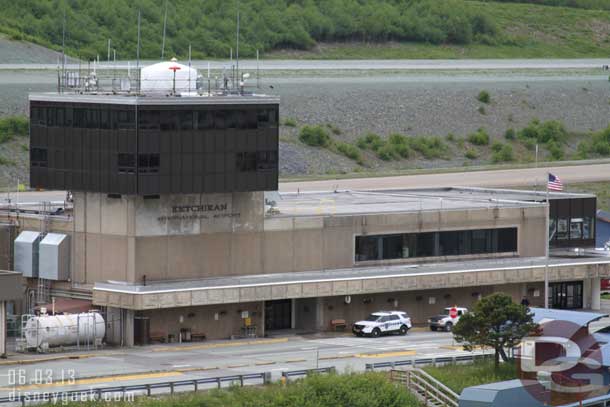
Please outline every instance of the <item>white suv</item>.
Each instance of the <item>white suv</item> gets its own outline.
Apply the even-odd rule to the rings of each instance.
[[[458,307],[447,307],[438,315],[429,318],[428,323],[432,331],[443,330],[449,332],[452,330],[453,326],[459,322],[461,316],[468,312],[468,308]],[[451,312],[452,308],[455,308],[455,317],[452,319]]]
[[[352,329],[353,333],[358,336],[365,336],[363,335],[378,337],[383,333],[388,333],[392,332],[399,333],[402,335],[406,335],[409,329],[412,327],[411,320],[407,313],[402,311],[381,311],[370,314],[367,319],[354,323]]]

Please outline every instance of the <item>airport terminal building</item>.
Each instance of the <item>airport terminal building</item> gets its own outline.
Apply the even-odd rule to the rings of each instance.
[[[27,277],[28,296],[43,301],[49,297],[88,302],[90,307],[102,310],[108,322],[107,342],[128,345],[153,339],[180,340],[267,335],[280,329],[307,332],[332,329],[338,320],[350,324],[375,310],[400,309],[408,312],[415,323],[423,323],[442,308],[456,304],[469,307],[482,296],[499,290],[511,294],[518,302],[524,295],[532,305],[544,305],[544,270],[550,278],[549,301],[554,308],[599,308],[599,278],[610,276],[610,259],[585,250],[594,246],[596,201],[592,195],[552,193],[547,205],[545,193],[471,188],[411,189],[278,194],[279,98],[249,93],[149,94],[64,93],[31,95],[31,187],[71,191],[73,203],[60,213],[3,211],[5,241],[25,232],[39,233],[24,244],[25,234],[14,248],[45,246],[34,261],[20,251],[11,265]],[[550,235],[550,259],[545,256]]]

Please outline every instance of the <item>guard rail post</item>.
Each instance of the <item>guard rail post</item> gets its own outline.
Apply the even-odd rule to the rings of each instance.
[[[219,376],[217,379],[217,383],[219,390],[221,387],[221,380]]]
[[[197,380],[193,380],[194,390],[196,393],[198,390],[198,384]]]
[[[243,387],[244,385],[244,380],[243,375],[240,375],[239,377],[240,383],[240,387]]]
[[[271,372],[264,372],[263,375],[263,384],[267,384],[271,383],[272,379],[272,375]]]
[[[147,396],[150,397],[151,395],[151,388],[150,384],[147,384],[146,387]]]

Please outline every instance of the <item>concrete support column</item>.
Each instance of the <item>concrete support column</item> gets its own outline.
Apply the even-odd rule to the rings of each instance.
[[[257,336],[261,337],[265,337],[265,326],[266,318],[265,301],[261,301],[261,320],[259,332],[258,331]]]
[[[296,327],[296,301],[295,299],[291,299],[291,329],[295,329]]]
[[[323,298],[316,298],[316,329],[319,330],[326,330],[327,326],[325,322],[324,313],[324,302]]]
[[[125,309],[123,311],[123,330],[122,334],[123,338],[123,346],[130,347],[134,346],[134,319],[135,313],[133,310]]]
[[[590,302],[592,310],[601,310],[601,280],[598,276],[597,278],[591,278],[591,297]]]
[[[6,352],[7,330],[6,305],[6,301],[0,301],[0,358],[7,358]]]

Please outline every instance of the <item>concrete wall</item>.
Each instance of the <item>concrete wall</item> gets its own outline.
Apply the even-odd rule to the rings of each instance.
[[[527,296],[531,306],[544,306],[543,292],[544,288],[543,283],[522,283],[497,286],[486,286],[437,290],[424,290],[412,292],[400,292],[366,295],[353,295],[349,304],[345,302],[345,296],[323,297],[323,305],[322,324],[325,329],[330,329],[330,320],[335,319],[344,319],[351,324],[366,317],[370,313],[381,310],[402,310],[407,312],[415,324],[425,324],[428,318],[438,314],[443,308],[455,305],[463,307],[472,308],[480,295],[485,296],[495,292],[501,292],[511,295],[514,301],[519,303],[525,293],[530,292]],[[541,294],[535,298],[532,294],[535,289]],[[296,306],[299,307],[299,299]]]
[[[475,228],[518,227],[519,240],[518,255],[523,256],[544,256],[545,207],[507,208],[491,208],[369,215],[292,217],[286,216],[265,217],[262,192],[228,194],[164,196],[159,199],[145,199],[138,197],[108,198],[105,194],[75,193],[75,204],[73,281],[83,284],[91,284],[96,281],[113,280],[140,282],[145,276],[148,281],[200,278],[222,276],[276,273],[354,267],[355,236],[366,234],[452,230]],[[421,262],[421,259],[366,263],[372,265],[414,261]]]
[[[181,328],[190,328],[191,332],[204,333],[208,339],[226,339],[234,335],[240,335],[240,328],[245,325],[241,317],[241,311],[248,311],[252,319],[252,325],[256,325],[259,336],[263,333],[263,302],[255,303],[231,304],[214,306],[190,307],[148,311],[144,311],[139,314],[150,318],[150,333],[174,334],[177,339]],[[218,314],[218,320],[215,319],[215,314]]]

